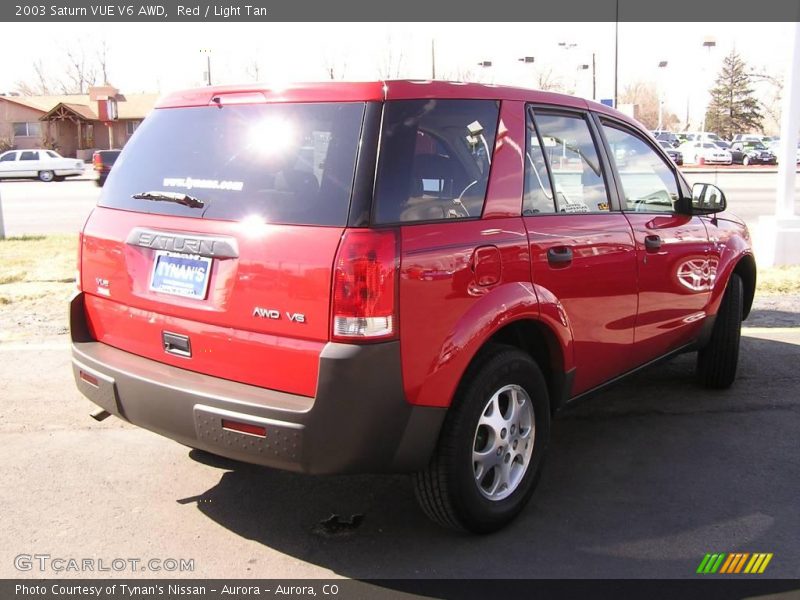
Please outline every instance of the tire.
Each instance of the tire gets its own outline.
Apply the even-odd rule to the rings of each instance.
[[[743,159],[743,166],[747,166],[750,164],[750,160],[749,157],[745,156]]]
[[[730,387],[736,378],[738,360],[743,309],[743,284],[741,278],[736,274],[732,274],[716,317],[710,339],[706,346],[698,352],[697,363],[697,375],[700,383],[706,387],[714,389],[724,389]]]
[[[428,467],[415,475],[415,490],[417,499],[422,509],[431,520],[445,527],[477,533],[489,533],[504,527],[519,514],[530,498],[539,479],[550,432],[550,404],[544,376],[535,361],[528,355],[513,347],[494,345],[476,359],[463,378],[442,429],[438,445]],[[511,406],[516,406],[516,414],[512,415]]]
[[[38,177],[40,181],[45,182],[50,182],[54,180],[55,176],[54,172],[49,170],[48,170],[38,172]]]

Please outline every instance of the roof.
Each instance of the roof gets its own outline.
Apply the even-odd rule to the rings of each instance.
[[[15,96],[0,96],[1,99],[39,110],[44,113],[48,113],[58,106],[63,104],[87,120],[98,120],[97,103],[90,100],[89,94],[71,94],[67,95]],[[160,94],[140,93],[142,94],[117,94],[118,119],[143,119],[154,107]]]
[[[627,122],[636,123],[632,119],[614,109],[596,102],[573,96],[527,88],[475,83],[467,83],[433,80],[389,80],[385,81],[357,82],[332,81],[312,83],[295,83],[280,87],[268,87],[262,84],[210,86],[179,91],[162,96],[157,103],[156,108],[199,106],[226,104],[248,104],[273,102],[378,101],[408,99],[441,98],[487,99],[549,104],[585,109],[614,116]]]

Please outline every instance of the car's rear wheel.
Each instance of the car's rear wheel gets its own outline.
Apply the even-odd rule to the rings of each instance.
[[[737,274],[733,274],[729,281],[722,301],[716,317],[710,339],[706,346],[698,352],[697,363],[697,373],[699,381],[706,387],[717,389],[723,389],[731,386],[736,376],[738,360],[743,309],[743,284],[741,279]]]
[[[55,175],[53,171],[49,170],[39,171],[38,176],[39,180],[45,182],[50,182],[55,179]]]
[[[416,495],[422,509],[434,521],[447,527],[481,533],[488,533],[502,528],[522,510],[532,494],[538,480],[549,437],[550,419],[548,392],[541,370],[529,355],[509,346],[494,346],[470,367],[461,384],[441,434],[438,446],[427,468],[415,476]]]

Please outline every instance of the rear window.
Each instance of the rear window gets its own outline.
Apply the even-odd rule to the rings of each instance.
[[[117,160],[103,189],[99,206],[157,214],[228,220],[255,218],[274,223],[342,226],[346,224],[365,103],[310,103],[293,104],[233,105],[156,110],[144,121]],[[172,202],[135,199],[131,196],[147,192],[188,195],[203,202],[202,208],[193,208]]]
[[[386,102],[384,110],[375,201],[374,221],[381,224],[481,217],[495,141],[499,109],[498,102],[491,100],[477,100],[423,99]]]

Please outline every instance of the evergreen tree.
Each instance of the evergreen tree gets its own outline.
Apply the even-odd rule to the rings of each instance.
[[[706,115],[706,130],[716,133],[725,139],[730,139],[734,134],[762,131],[763,123],[763,116],[761,112],[759,102],[751,85],[751,77],[748,73],[746,64],[736,51],[732,50],[730,54],[724,58],[722,67],[714,88],[710,92],[711,98]]]

